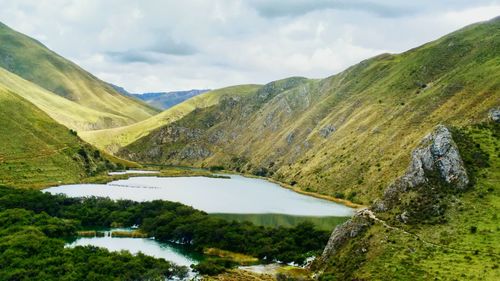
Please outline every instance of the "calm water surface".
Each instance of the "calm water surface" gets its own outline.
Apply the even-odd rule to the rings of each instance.
[[[93,196],[108,197],[112,199],[127,199],[137,201],[149,201],[159,199],[183,203],[197,209],[210,213],[241,214],[282,214],[298,216],[305,216],[326,217],[330,216],[343,217],[353,216],[353,209],[337,203],[300,194],[284,188],[278,185],[262,179],[249,178],[231,174],[230,179],[202,177],[134,177],[124,180],[113,181],[107,184],[81,184],[52,187],[44,190],[53,194],[62,193],[72,197],[80,197]]]
[[[188,267],[192,264],[197,264],[201,257],[179,246],[162,243],[150,238],[131,238],[109,237],[80,237],[71,243],[67,244],[68,247],[83,246],[91,245],[105,248],[111,251],[117,251],[126,250],[133,254],[136,254],[141,251],[143,254],[167,260],[179,265]]]

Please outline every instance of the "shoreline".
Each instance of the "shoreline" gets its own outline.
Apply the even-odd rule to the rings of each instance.
[[[168,166],[164,166],[159,170],[149,169],[146,167],[142,167],[141,169],[152,171],[158,171],[158,173],[140,173],[134,174],[134,173],[115,175],[102,175],[83,179],[79,182],[67,183],[63,182],[59,183],[50,183],[40,188],[35,188],[41,190],[52,187],[61,185],[80,184],[106,184],[113,181],[126,179],[139,176],[144,177],[194,177],[199,176],[213,178],[222,178],[224,177],[216,174],[238,175],[249,178],[253,178],[265,180],[278,185],[281,187],[303,195],[325,200],[336,203],[358,210],[367,207],[363,205],[355,203],[345,199],[338,198],[323,194],[303,190],[298,187],[287,184],[271,178],[259,176],[227,170],[223,170],[215,172],[212,172],[207,169],[192,167],[187,167],[173,166],[168,170]]]

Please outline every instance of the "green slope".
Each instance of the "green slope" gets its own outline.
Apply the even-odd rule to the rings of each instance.
[[[9,71],[47,90],[90,109],[108,114],[111,119],[91,125],[98,128],[113,127],[130,124],[147,118],[157,113],[157,110],[139,101],[121,95],[107,84],[78,66],[53,52],[37,41],[11,29],[0,22],[0,66]],[[90,115],[89,119],[94,118]]]
[[[107,169],[117,168],[114,164],[103,158],[100,153],[71,133],[69,129],[57,123],[41,110],[23,98],[10,91],[0,87],[0,185],[12,185],[18,187],[42,187],[54,184],[76,182],[86,177],[95,175]]]
[[[0,87],[7,89],[18,94],[35,105],[46,113],[55,120],[69,128],[77,130],[90,130],[105,126],[112,126],[113,122],[121,124],[127,123],[128,119],[124,117],[98,111],[78,104],[65,98],[61,97],[6,70],[0,67]]]
[[[256,85],[243,85],[239,86],[234,86],[208,92],[194,97],[180,104],[174,106],[154,116],[140,122],[127,126],[109,129],[81,132],[81,137],[88,142],[96,146],[109,152],[115,152],[120,148],[133,142],[146,135],[153,130],[159,127],[177,120],[189,113],[197,109],[204,108],[215,105],[222,99],[228,96],[243,97],[255,93],[260,86]]]
[[[314,265],[322,269],[319,280],[490,280],[497,280],[500,275],[499,259],[500,255],[500,221],[498,215],[500,211],[500,158],[498,154],[500,150],[500,123],[490,123],[453,130],[453,139],[457,144],[469,176],[476,183],[461,192],[449,192],[455,188],[439,182],[430,183],[423,193],[412,190],[405,193],[393,209],[386,212],[375,212],[376,216],[386,223],[371,221],[349,237],[338,244],[334,255],[330,256],[324,263]],[[434,205],[425,207],[424,212],[416,213],[409,223],[404,223],[396,218],[395,214],[409,208],[420,208],[429,204]],[[440,212],[435,212],[435,206],[439,206]]]
[[[466,125],[486,119],[488,110],[500,104],[500,20],[495,20],[470,26],[430,43],[398,55],[384,54],[362,62],[337,75],[321,80],[293,78],[271,83],[240,99],[228,98],[216,105],[192,112],[181,119],[153,131],[148,135],[122,149],[119,155],[138,161],[201,166],[222,166],[228,169],[270,177],[305,190],[348,199],[367,204],[382,193],[385,186],[404,171],[411,150],[436,124]]]

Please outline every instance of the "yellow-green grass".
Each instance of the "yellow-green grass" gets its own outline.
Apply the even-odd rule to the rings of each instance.
[[[29,101],[45,112],[55,120],[69,128],[79,131],[96,129],[112,125],[111,123],[118,125],[122,125],[126,124],[130,121],[125,117],[95,110],[81,105],[77,103],[57,95],[0,67],[0,86],[5,90],[9,90],[16,93]]]
[[[157,110],[137,100],[121,95],[107,84],[70,61],[60,56],[47,48],[43,44],[0,23],[0,66],[13,73],[44,88],[48,91],[73,101],[87,108],[104,113],[110,114],[111,118],[105,122],[100,124],[100,128],[114,127],[143,120],[157,113]]]
[[[103,237],[105,236],[105,232],[92,230],[85,230],[83,231],[78,231],[76,232],[77,236],[84,237]]]
[[[76,182],[87,176],[81,159],[77,154],[80,149],[84,149],[85,145],[78,137],[70,133],[69,129],[57,123],[41,110],[23,98],[0,87],[0,185],[7,185],[19,187],[40,187],[64,183]]]
[[[137,230],[133,230],[135,231],[112,231],[111,234],[112,237],[119,237],[136,238],[147,238],[148,236],[147,234]]]
[[[334,273],[330,276],[339,279],[404,280],[497,280],[500,275],[500,162],[499,153],[500,149],[499,126],[495,129],[487,129],[475,126],[467,129],[468,133],[481,149],[489,155],[488,167],[479,168],[474,186],[462,194],[451,195],[442,199],[441,203],[446,205],[445,221],[440,223],[399,224],[392,222],[396,228],[388,228],[377,222],[366,233],[350,240],[333,258],[325,273]],[[465,153],[461,146],[461,154]],[[327,278],[319,280],[333,280]]]
[[[250,272],[245,270],[237,269],[231,269],[226,272],[215,276],[203,276],[202,279],[204,281],[257,281],[274,281],[276,280],[275,276],[268,274],[262,274]]]
[[[237,253],[220,249],[214,248],[206,248],[203,252],[205,255],[214,256],[221,258],[228,259],[241,265],[248,265],[258,263],[259,259],[255,257],[239,253]]]
[[[203,108],[215,105],[224,97],[243,97],[256,91],[260,87],[257,85],[240,85],[211,91],[194,97],[184,102],[166,110],[154,116],[140,122],[127,126],[109,129],[81,132],[80,135],[83,139],[99,148],[112,153],[146,135],[153,130],[161,126],[168,124],[177,120],[196,109]]]

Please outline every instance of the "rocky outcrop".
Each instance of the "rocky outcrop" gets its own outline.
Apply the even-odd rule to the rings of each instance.
[[[320,270],[330,257],[334,256],[349,240],[357,237],[363,233],[371,226],[372,222],[371,218],[367,214],[366,210],[360,210],[349,220],[342,224],[337,226],[332,233],[328,242],[322,254],[312,266],[316,270]]]
[[[462,160],[457,147],[452,138],[450,131],[444,125],[438,125],[433,132],[425,137],[417,148],[412,152],[411,162],[404,175],[398,179],[386,189],[382,200],[377,202],[374,206],[374,211],[385,211],[398,202],[399,195],[414,189],[418,186],[428,182],[430,175],[436,175],[450,186],[458,191],[462,191],[468,186],[469,180]]]
[[[500,123],[500,108],[494,108],[489,111],[489,118],[493,121],[497,123]]]
[[[176,126],[167,126],[161,129],[160,129],[156,137],[158,144],[174,143],[184,139],[190,141],[197,140],[202,136],[203,131],[199,129],[193,129],[184,127]]]
[[[376,202],[372,207],[358,211],[351,219],[343,224],[336,227],[332,233],[328,242],[321,256],[312,265],[313,270],[321,272],[328,260],[338,254],[349,241],[349,240],[358,238],[374,223],[381,223],[386,227],[391,228],[395,228],[377,217],[377,212],[385,212],[401,203],[399,200],[401,196],[420,187],[424,186],[429,181],[431,176],[437,175],[440,181],[445,182],[449,187],[461,192],[468,186],[469,180],[457,147],[452,138],[450,131],[444,125],[438,125],[433,132],[425,137],[417,148],[413,151],[410,164],[405,174],[388,187],[382,199]],[[409,219],[411,211],[403,211],[398,215],[398,219],[404,223]],[[419,189],[418,191],[424,196],[432,196],[433,191]],[[430,189],[435,189],[431,184]]]
[[[212,152],[206,148],[201,146],[187,146],[179,152],[179,158],[185,160],[192,160],[203,159],[208,157],[212,155]]]
[[[319,134],[321,136],[324,138],[326,138],[332,133],[336,131],[336,127],[332,125],[327,125],[320,129]]]

